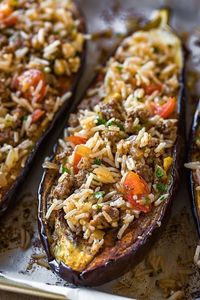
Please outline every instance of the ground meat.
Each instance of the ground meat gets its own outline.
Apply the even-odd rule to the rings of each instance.
[[[77,127],[79,124],[78,115],[76,114],[70,114],[69,121],[68,122],[70,127]]]
[[[102,116],[102,118],[106,118],[104,119],[108,120],[112,118],[119,119],[119,120],[123,120],[122,109],[120,105],[116,102],[111,103],[107,103],[101,102],[99,105]]]
[[[124,125],[125,131],[125,132],[130,134],[133,133],[133,121],[132,117],[128,117],[125,121]]]
[[[95,215],[93,219],[93,220],[90,221],[90,225],[98,229],[105,229],[110,227],[110,224],[107,222],[102,213],[98,213],[100,214]]]
[[[150,115],[149,111],[144,107],[139,106],[134,108],[128,113],[128,118],[130,118],[131,117],[133,121],[136,117],[137,119],[138,117],[141,122],[145,122],[148,118]]]
[[[5,143],[12,145],[14,145],[14,136],[13,138],[14,134],[13,131],[8,128],[4,128],[2,133],[1,131],[0,134],[0,145],[3,145]]]
[[[16,126],[14,127],[17,127],[17,125],[21,125],[21,120],[25,115],[26,117],[27,112],[21,108],[19,107],[15,108],[12,112],[12,115],[16,118],[17,122],[16,120]]]
[[[62,199],[66,197],[72,192],[72,188],[74,184],[74,180],[72,175],[65,173],[65,175],[64,179],[60,182],[59,181],[53,192],[53,196],[57,198]]]
[[[154,173],[153,168],[152,168],[148,165],[140,165],[142,166],[137,166],[137,173],[147,182],[153,182],[154,177]]]
[[[109,206],[110,205],[107,205],[103,206],[102,210],[104,211],[112,218],[113,222],[118,222],[119,218],[119,210],[117,208]]]
[[[169,120],[171,119],[167,120],[162,120],[158,121],[155,125],[155,129],[165,136],[165,139],[173,140],[177,139],[176,138],[177,127],[173,120]]]
[[[124,137],[124,133],[116,131],[103,131],[101,134],[101,135],[103,138],[107,138],[109,140],[113,143],[117,143],[119,141]]]
[[[83,169],[84,170],[79,170],[78,174],[75,175],[75,187],[76,189],[80,188],[82,184],[86,181],[86,177],[88,173],[88,171],[87,171]]]

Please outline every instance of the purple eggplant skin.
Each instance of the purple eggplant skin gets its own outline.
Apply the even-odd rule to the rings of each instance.
[[[189,183],[191,199],[191,203],[192,211],[197,230],[199,236],[200,238],[200,215],[198,211],[198,202],[197,197],[195,191],[195,187],[196,185],[193,172],[194,171],[190,170],[188,171]],[[192,160],[193,155],[197,150],[195,145],[195,141],[197,136],[197,132],[200,126],[200,100],[199,100],[194,117],[191,128],[189,140],[190,141],[190,145],[188,157],[188,162],[191,162]]]
[[[62,262],[57,261],[52,255],[50,249],[51,233],[51,229],[48,222],[45,218],[47,206],[46,200],[51,187],[54,182],[55,174],[46,170],[43,175],[38,192],[38,198],[39,202],[38,215],[39,232],[43,246],[47,255],[49,264],[53,271],[63,279],[77,286],[96,286],[101,285],[117,278],[129,271],[132,267],[140,262],[144,257],[155,240],[164,228],[170,215],[171,205],[176,195],[180,176],[185,156],[185,84],[184,80],[185,76],[185,68],[183,67],[180,78],[180,85],[178,97],[177,113],[178,121],[177,139],[173,151],[174,159],[172,169],[172,180],[169,189],[169,197],[159,206],[154,208],[150,213],[142,215],[132,223],[124,235],[121,240],[116,241],[113,247],[106,246],[101,253],[98,254],[84,271],[78,272],[70,268]],[[56,144],[52,155],[51,160],[54,158],[58,145]],[[183,63],[185,60],[185,52],[182,50]]]
[[[72,85],[68,91],[72,93],[72,95],[62,106],[55,115],[51,123],[47,129],[39,139],[30,153],[25,166],[20,173],[16,180],[5,194],[0,203],[0,218],[4,215],[7,209],[14,205],[16,201],[16,196],[28,173],[31,167],[35,157],[43,143],[46,138],[51,134],[61,118],[63,117],[70,105],[73,101],[76,91],[78,83],[82,75],[84,69],[86,57],[86,42],[84,42],[83,50],[80,56],[81,62],[81,66],[78,72],[74,77],[72,81]],[[76,0],[74,0],[76,7],[76,16],[80,21],[80,30],[83,34],[87,33],[85,18],[83,13],[79,5]]]

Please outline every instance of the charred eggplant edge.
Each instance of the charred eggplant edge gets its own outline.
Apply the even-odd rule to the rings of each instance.
[[[193,170],[189,170],[188,173],[189,180],[189,184],[191,199],[191,203],[192,211],[196,226],[199,237],[200,235],[200,216],[199,216],[197,207],[195,191],[195,181],[193,175]],[[200,125],[200,99],[196,109],[192,124],[190,132],[190,138],[189,136],[190,145],[188,157],[188,162],[191,162],[194,150],[195,140],[198,128]]]
[[[64,114],[69,106],[70,102],[73,101],[76,92],[77,86],[83,72],[84,67],[86,58],[86,43],[85,41],[81,55],[80,53],[81,64],[77,74],[75,74],[71,88],[68,91],[72,93],[71,97],[67,99],[57,112],[54,117],[47,129],[43,134],[38,140],[29,155],[24,168],[21,171],[15,182],[11,186],[2,199],[0,205],[0,215],[1,217],[10,206],[12,202],[14,203],[16,199],[15,196],[17,191],[20,187],[29,171],[36,155],[40,147],[44,141],[52,132],[58,121]],[[77,0],[73,0],[76,7],[76,16],[80,21],[80,26],[81,32],[85,33],[87,32],[87,28],[84,15]]]
[[[182,46],[182,55],[183,65],[180,76],[180,85],[177,100],[177,110],[178,126],[176,144],[175,142],[173,153],[174,160],[172,168],[172,181],[169,190],[169,198],[152,212],[147,215],[140,217],[139,222],[135,222],[136,226],[141,223],[147,221],[148,225],[142,234],[142,238],[133,243],[126,254],[107,261],[106,263],[103,261],[98,265],[80,272],[75,271],[63,263],[58,261],[52,256],[48,239],[49,233],[48,225],[45,219],[45,205],[46,207],[45,199],[48,194],[49,189],[54,179],[52,174],[47,176],[47,171],[44,172],[38,192],[39,205],[38,214],[39,231],[42,243],[47,254],[49,264],[53,271],[65,280],[75,285],[86,286],[97,286],[117,278],[125,273],[143,258],[145,251],[149,248],[156,237],[163,227],[163,224],[160,229],[160,223],[166,221],[169,216],[172,201],[176,193],[181,169],[184,157],[185,135],[185,88],[184,80],[185,66],[184,68],[185,54]],[[57,143],[54,147],[53,153],[51,159],[53,159],[57,147]],[[119,244],[124,242],[122,238]],[[93,80],[90,86],[95,82]]]

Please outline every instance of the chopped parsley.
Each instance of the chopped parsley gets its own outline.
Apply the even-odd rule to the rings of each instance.
[[[106,119],[99,117],[98,116],[96,124],[99,125],[105,125],[107,123]]]
[[[104,198],[102,197],[106,194],[105,193],[104,191],[99,191],[94,193],[94,197],[97,199]]]
[[[71,174],[71,171],[66,167],[62,165],[61,166],[61,172],[62,174],[65,173]]]
[[[102,162],[101,159],[97,158],[95,158],[93,162],[95,165],[101,165]]]
[[[162,178],[165,174],[164,170],[159,166],[157,166],[156,169],[156,177],[158,178]]]
[[[109,126],[115,125],[115,126],[119,127],[121,131],[124,131],[124,127],[121,123],[116,120],[109,120],[106,125]]]
[[[156,183],[156,189],[160,192],[166,192],[167,188],[167,186],[166,185],[162,183],[158,183],[157,185]]]

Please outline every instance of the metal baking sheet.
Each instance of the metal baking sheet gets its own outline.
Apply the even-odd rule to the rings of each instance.
[[[81,289],[72,287],[67,283],[63,281],[46,268],[45,257],[38,258],[43,251],[40,243],[37,230],[37,190],[42,172],[42,163],[45,157],[49,155],[63,125],[61,121],[60,127],[42,147],[40,152],[37,156],[24,184],[19,194],[15,195],[16,199],[20,200],[16,206],[1,220],[0,233],[0,289],[8,290],[35,295],[39,295],[59,299],[106,299],[112,299],[124,297],[134,299],[164,299],[168,292],[167,286],[171,285],[171,291],[174,283],[174,289],[184,294],[183,299],[190,299],[200,291],[200,276],[193,263],[193,257],[197,243],[197,237],[190,209],[190,201],[187,189],[185,174],[181,179],[180,190],[173,204],[172,216],[159,241],[157,241],[146,259],[124,276],[106,285],[93,289]],[[187,127],[189,129],[194,105],[200,93],[194,83],[199,79],[200,61],[200,47],[196,41],[200,35],[200,5],[199,0],[166,1],[156,0],[120,0],[108,1],[82,0],[80,3],[86,17],[89,33],[111,30],[115,33],[108,38],[104,37],[88,42],[87,65],[79,87],[75,103],[79,100],[80,96],[94,74],[95,68],[112,50],[114,46],[119,40],[119,34],[126,32],[128,25],[133,24],[137,16],[143,15],[148,18],[152,10],[166,5],[172,9],[172,24],[178,33],[183,37],[191,51],[187,71],[189,75],[187,82],[191,90],[188,94],[187,113]],[[31,237],[30,246],[27,250],[20,249],[21,234],[25,229]],[[159,256],[159,262],[155,261]],[[159,270],[155,268],[156,263]]]

